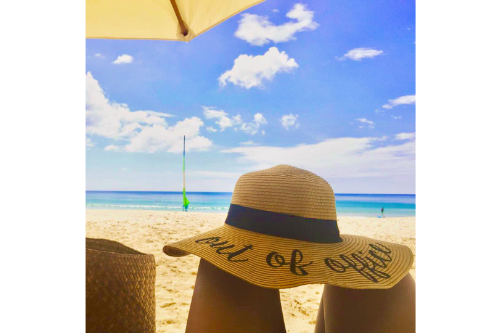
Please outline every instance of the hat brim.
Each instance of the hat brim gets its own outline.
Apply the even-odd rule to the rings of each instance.
[[[164,246],[163,250],[167,255],[177,257],[193,254],[202,258],[221,269],[252,284],[267,288],[284,289],[309,284],[327,284],[354,289],[388,289],[397,284],[409,271],[413,264],[414,256],[410,249],[406,246],[354,235],[341,235],[342,243],[316,243],[272,236],[245,230],[225,224],[223,226],[195,236]]]

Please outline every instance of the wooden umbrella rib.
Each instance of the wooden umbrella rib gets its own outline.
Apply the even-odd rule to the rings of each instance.
[[[180,25],[182,33],[185,37],[188,33],[188,31],[183,21],[181,16],[177,5],[176,0],[170,0],[171,3],[175,13]]]

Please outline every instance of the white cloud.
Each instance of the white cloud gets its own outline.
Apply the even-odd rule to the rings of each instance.
[[[178,121],[175,125],[169,126],[166,119],[173,116],[168,114],[152,111],[131,111],[127,105],[109,101],[96,79],[95,80],[89,71],[86,76],[86,130],[88,134],[100,136],[115,140],[121,145],[108,145],[104,150],[109,151],[118,150],[128,152],[157,152],[161,151],[176,152],[182,152],[183,135],[186,135],[186,150],[205,150],[211,145],[211,141],[199,135],[200,129],[203,125],[203,121],[197,117],[187,118],[182,121]]]
[[[291,112],[290,114],[284,115],[281,118],[281,125],[287,130],[289,130],[291,128],[298,128],[300,124],[297,121],[297,120],[299,116],[297,115],[293,115]]]
[[[113,61],[113,64],[125,64],[132,63],[133,61],[133,57],[129,55],[125,54],[118,56],[116,60]]]
[[[357,61],[360,61],[365,58],[373,58],[376,56],[383,54],[383,51],[374,49],[366,48],[356,48],[349,51],[342,57],[339,60],[349,59]]]
[[[240,129],[246,133],[251,135],[255,135],[258,131],[261,125],[263,125],[267,124],[267,120],[265,118],[261,113],[258,113],[254,115],[254,119],[252,122],[246,123],[242,122]],[[263,136],[265,133],[263,130],[262,132]]]
[[[203,126],[203,121],[195,116],[178,122],[173,127],[166,127],[159,125],[155,125],[145,128],[137,135],[130,139],[130,143],[124,147],[126,152],[145,152],[154,153],[160,151],[179,153],[183,151],[183,136],[186,135],[186,151],[196,150],[200,151],[207,150],[211,145],[211,141],[204,137],[198,135],[201,127]]]
[[[88,138],[87,136],[86,141],[86,146],[87,148],[91,148],[94,147],[94,143],[92,142],[91,138]]]
[[[241,120],[236,116],[231,119],[225,111],[221,110],[217,110],[213,107],[211,107],[203,106],[203,112],[206,119],[216,119],[216,124],[219,125],[220,129],[221,132],[225,130],[226,128],[231,127],[239,123]]]
[[[361,123],[365,124],[370,128],[374,128],[374,122],[369,120],[365,118],[359,118],[355,120]],[[364,128],[364,126],[359,126],[359,128]]]
[[[398,145],[376,146],[379,142],[384,141],[386,137],[346,138],[329,139],[315,144],[302,144],[291,147],[276,147],[270,146],[248,147],[237,147],[222,151],[228,153],[240,154],[239,162],[250,163],[254,170],[264,169],[279,164],[287,164],[306,169],[328,178],[385,177],[394,177],[405,175],[413,177],[415,168],[415,141],[408,141]]]
[[[400,119],[403,117],[401,116],[395,116],[391,115],[392,118],[395,119]]]
[[[97,58],[105,59],[105,56],[100,53],[96,53],[95,56]]]
[[[298,3],[285,15],[292,20],[281,25],[276,25],[269,21],[267,17],[253,14],[242,14],[242,18],[239,23],[235,36],[250,43],[251,45],[262,46],[271,42],[277,43],[290,41],[295,39],[294,35],[298,32],[309,30],[315,30],[319,25],[313,21],[314,12],[307,10],[306,5]]]
[[[233,119],[233,124],[236,125],[242,124],[243,122],[241,115],[238,114],[238,115],[232,117]]]
[[[272,12],[277,13],[280,11],[277,9],[273,9]]]
[[[252,146],[256,145],[256,143],[250,140],[250,141],[241,142],[240,145],[245,146]]]
[[[411,140],[415,139],[415,134],[414,132],[412,133],[400,133],[395,136],[395,140]]]
[[[215,127],[209,126],[205,128],[207,129],[206,130],[210,132],[217,132],[217,129],[213,128]]]
[[[383,105],[382,107],[386,109],[391,109],[396,106],[401,105],[406,105],[415,104],[416,100],[416,96],[414,95],[405,95],[407,96],[402,96],[392,100],[389,100],[387,104]]]
[[[156,124],[166,126],[166,118],[171,117],[173,115],[152,111],[131,111],[126,104],[118,103],[109,101],[105,95],[97,80],[96,80],[89,71],[86,76],[86,117],[87,133],[114,139],[125,138],[136,135],[140,129],[144,126]]]
[[[204,116],[208,119],[216,119],[216,123],[219,127],[221,132],[227,128],[232,127],[236,130],[234,131],[241,130],[246,133],[251,135],[255,135],[258,131],[261,125],[267,124],[267,121],[264,116],[260,113],[255,113],[253,121],[249,122],[244,122],[241,115],[231,116],[223,110],[218,110],[213,107],[209,107],[203,106],[203,110]],[[210,131],[218,131],[211,126],[212,130],[206,129]]]
[[[219,78],[219,83],[223,88],[227,83],[227,81],[239,86],[249,89],[253,87],[262,87],[264,80],[272,81],[277,73],[284,72],[289,72],[298,67],[298,65],[294,59],[289,57],[284,51],[280,52],[276,47],[272,47],[263,55],[254,56],[243,54],[234,60],[234,64],[232,69],[225,72]]]
[[[104,150],[107,151],[120,151],[120,147],[119,147],[115,145],[109,145],[105,147]]]

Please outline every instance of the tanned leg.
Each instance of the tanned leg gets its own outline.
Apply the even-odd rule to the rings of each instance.
[[[325,285],[318,317],[323,311],[324,317],[324,324],[318,319],[317,324],[324,325],[324,331],[320,326],[316,332],[335,333],[352,333],[356,332],[371,333],[410,333],[415,332],[415,282],[409,273],[393,288],[381,290],[362,290],[342,288],[330,285]]]
[[[320,306],[318,311],[317,316],[316,322],[315,329],[314,333],[325,333],[324,311],[323,302],[323,297],[322,297],[320,302]]]
[[[186,329],[186,333],[237,332],[243,332],[247,333],[258,332],[264,333],[268,332],[277,333],[286,333],[278,289],[269,289],[256,286],[225,272],[206,261],[202,259],[200,262]]]

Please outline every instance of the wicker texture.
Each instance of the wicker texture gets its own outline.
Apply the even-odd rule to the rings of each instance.
[[[366,237],[340,234],[343,242],[335,243],[320,243],[280,237],[250,231],[225,224],[221,227],[165,246],[163,250],[169,256],[183,256],[189,254],[194,254],[210,262],[220,268],[250,283],[266,288],[288,288],[308,284],[328,284],[355,289],[388,289],[398,283],[409,271],[415,258],[407,246],[371,239]],[[326,181],[310,172],[287,165],[280,165],[269,169],[250,173],[240,177],[235,187],[231,203],[250,208],[309,218],[336,220],[335,197],[332,189]]]
[[[225,225],[199,235],[165,246],[164,251],[168,254],[174,256],[181,256],[191,253],[203,258],[223,270],[257,286],[279,289],[293,287],[308,284],[329,284],[352,289],[386,289],[391,288],[407,274],[413,263],[413,254],[407,246],[380,241],[365,237],[342,234],[343,242],[330,244],[314,243],[277,237],[269,236]],[[341,273],[333,271],[324,263],[326,258],[334,259],[346,266],[344,261],[340,260],[340,255],[344,255],[361,269],[361,264],[352,258],[352,253],[362,258],[373,258],[369,253],[371,249],[370,244],[380,244],[391,250],[390,256],[392,260],[386,269],[376,269],[388,275],[391,278],[381,278],[371,273],[365,267],[364,271],[376,278],[378,282],[374,282],[350,267]],[[235,245],[234,249],[240,249],[247,245],[253,245],[251,249],[233,259],[250,259],[243,262],[227,261],[227,255],[218,254],[210,244],[196,243],[196,240],[219,237],[221,242],[227,241],[226,245]],[[296,275],[290,271],[291,252],[296,249],[300,250],[303,256],[302,260],[298,265],[313,263],[303,268],[308,275]],[[270,252],[275,252],[282,256],[287,263],[279,267],[272,267],[267,264],[266,259]],[[277,262],[273,259],[273,265],[278,266]],[[385,255],[375,252],[382,257]]]
[[[333,190],[325,180],[318,176],[308,171],[290,166],[286,165],[278,165],[278,166],[260,171],[248,173],[240,177],[237,182],[233,193],[231,203],[250,208],[310,218],[332,220],[336,220],[335,198]]]
[[[144,254],[117,242],[103,239],[94,239],[86,238],[86,331],[98,333],[105,332],[155,332],[155,281],[156,267],[153,255]]]

